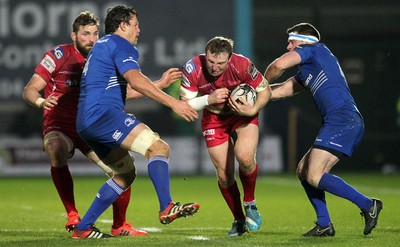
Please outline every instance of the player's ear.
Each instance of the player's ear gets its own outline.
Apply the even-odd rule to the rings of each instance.
[[[125,31],[126,29],[126,27],[127,23],[123,21],[119,24],[119,28],[121,31]]]
[[[76,33],[75,32],[71,32],[71,38],[73,42],[75,42],[77,37]]]

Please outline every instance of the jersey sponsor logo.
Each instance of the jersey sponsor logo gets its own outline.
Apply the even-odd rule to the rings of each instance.
[[[184,69],[187,73],[188,74],[190,75],[194,70],[195,68],[195,62],[194,64],[193,60],[190,60],[185,64]]]
[[[49,72],[51,73],[54,72],[54,71],[56,67],[55,60],[54,62],[53,58],[48,55],[45,55],[45,56],[42,60],[40,64]]]
[[[130,118],[126,118],[124,122],[126,126],[128,126],[129,128],[129,126],[134,124],[135,122],[135,120]]]
[[[72,80],[74,81],[69,80],[66,80],[65,83],[66,86],[69,87],[75,87],[80,86],[80,81]]]
[[[252,63],[249,70],[249,73],[253,81],[254,80],[255,80],[259,73],[259,72],[253,63]]]
[[[215,135],[215,129],[209,129],[204,131],[203,130],[203,135],[204,137],[209,136]]]
[[[117,141],[122,137],[123,133],[121,131],[117,130],[113,133],[112,138],[116,141]]]
[[[52,50],[52,54],[56,57],[57,60],[60,60],[64,55],[64,50],[60,47],[56,47],[56,48]]]
[[[211,92],[215,90],[212,89],[212,83],[208,83],[206,84],[205,84],[199,87],[199,89],[208,89],[212,91],[209,93],[213,93]]]
[[[305,83],[304,83],[306,87],[307,87],[311,80],[312,80],[313,77],[310,73],[305,81]]]

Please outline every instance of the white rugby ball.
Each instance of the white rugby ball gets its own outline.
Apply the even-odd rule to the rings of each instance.
[[[230,97],[237,102],[239,103],[241,102],[237,99],[240,98],[244,99],[243,100],[247,102],[251,105],[255,105],[254,104],[257,98],[257,94],[255,90],[251,85],[244,83],[243,84],[239,84],[231,93]]]

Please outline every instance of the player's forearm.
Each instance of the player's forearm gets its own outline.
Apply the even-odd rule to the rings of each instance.
[[[45,100],[38,91],[35,90],[35,89],[28,86],[24,89],[22,96],[23,99],[29,104],[38,108],[43,108],[43,104]]]
[[[272,96],[272,91],[269,85],[262,91],[257,93],[257,99],[254,105],[254,110],[255,108],[256,114],[258,112],[268,103]]]
[[[188,100],[187,101],[190,106],[197,111],[201,111],[202,110],[209,105],[209,95],[204,95],[202,96],[196,97],[192,99]]]
[[[176,99],[175,99],[164,92],[155,86],[150,80],[146,80],[146,82],[138,83],[133,84],[135,85],[131,85],[133,90],[137,91],[138,95],[143,95],[148,97],[154,100],[171,108]],[[133,95],[132,93],[131,96]]]
[[[290,78],[284,82],[270,85],[272,90],[271,100],[278,100],[293,96],[294,95],[304,90],[304,87],[303,87],[292,77]]]

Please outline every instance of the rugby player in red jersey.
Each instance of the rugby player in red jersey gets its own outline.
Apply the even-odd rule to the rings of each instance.
[[[258,230],[261,225],[262,219],[257,207],[255,197],[256,178],[258,173],[258,165],[256,161],[256,150],[258,143],[258,111],[268,102],[271,92],[268,82],[249,59],[241,55],[233,53],[233,40],[222,37],[214,37],[205,45],[205,53],[197,56],[188,61],[182,70],[183,76],[180,91],[181,100],[186,100],[195,110],[203,110],[201,125],[209,154],[217,172],[219,188],[234,217],[234,223],[228,235],[230,237],[240,236],[249,230]],[[257,91],[257,99],[253,107],[246,102],[238,103],[229,98],[231,92],[238,84],[246,83],[252,86]],[[242,183],[244,195],[243,202],[246,215],[244,214],[238,186],[235,177],[235,157],[239,164],[239,176]]]

